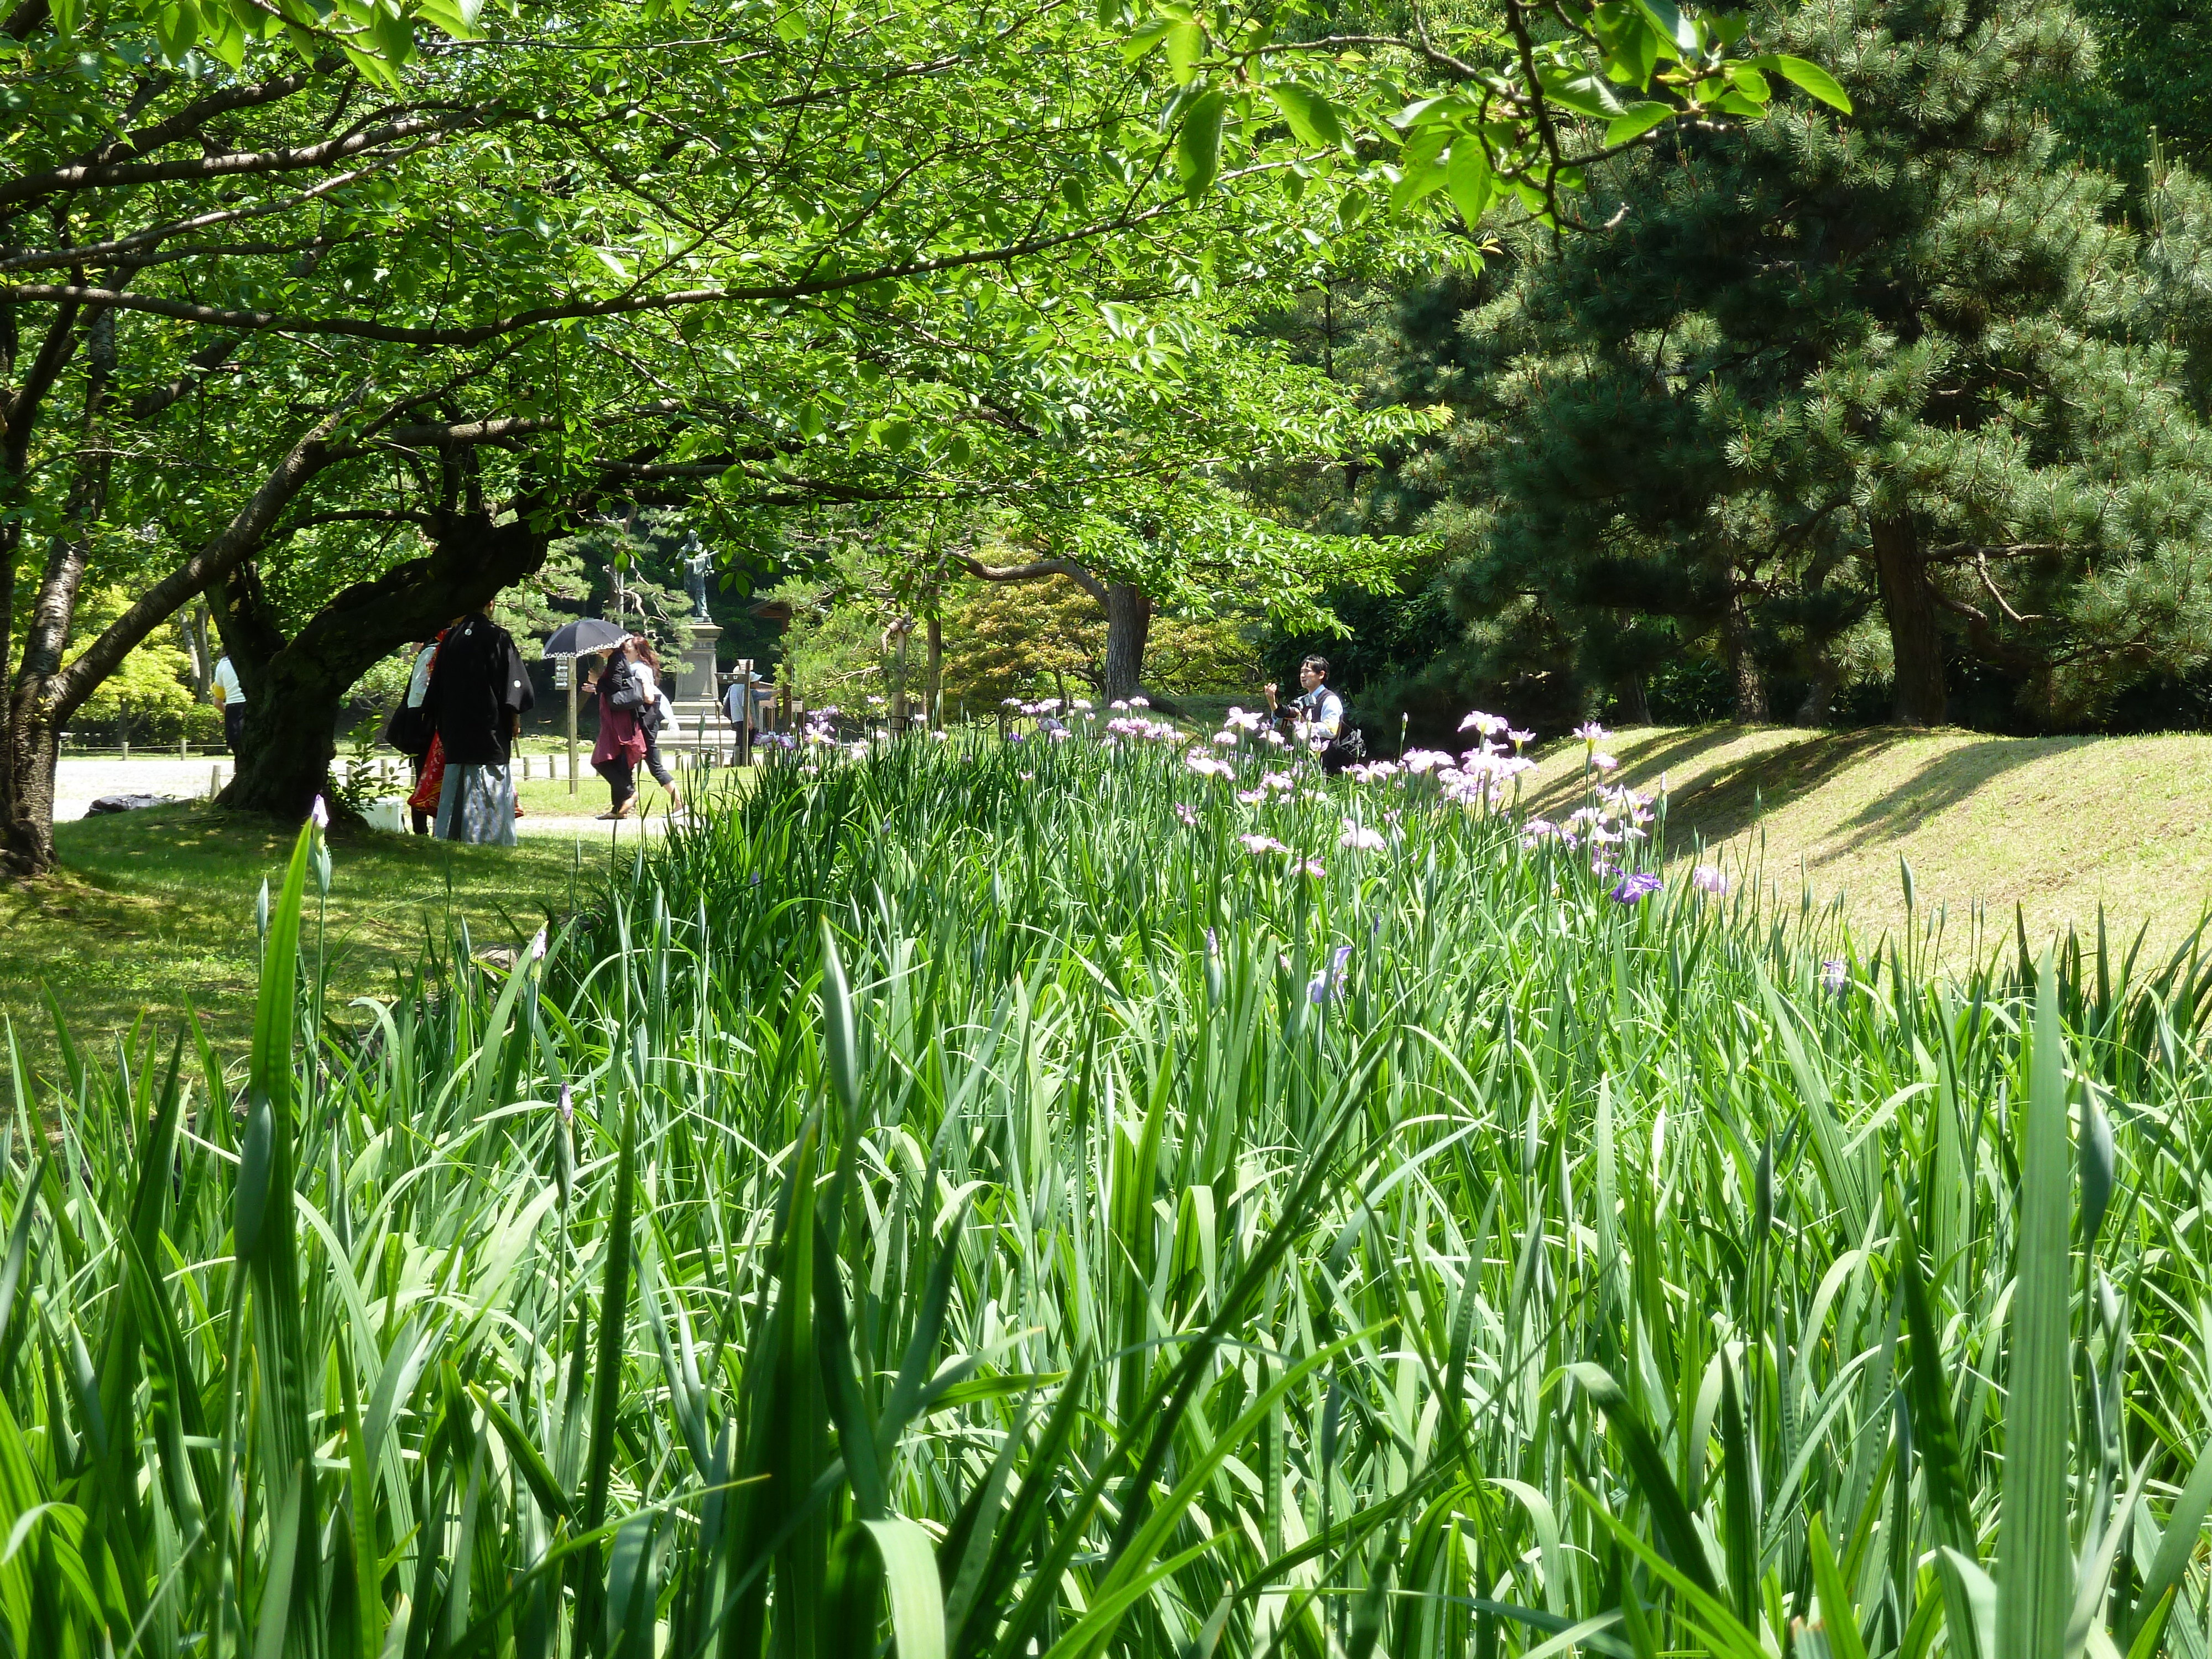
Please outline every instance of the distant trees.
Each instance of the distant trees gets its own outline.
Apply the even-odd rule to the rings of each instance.
[[[1893,719],[1921,725],[1946,720],[1961,674],[2003,690],[1995,717],[2043,727],[2081,722],[2147,675],[2185,673],[2212,658],[2212,436],[2203,422],[2205,223],[2200,186],[2177,170],[2154,193],[2159,221],[2146,244],[2118,218],[2114,182],[2063,155],[2048,100],[2089,70],[2081,23],[2063,4],[1823,0],[1764,19],[1769,35],[1833,65],[1859,112],[1846,121],[1806,100],[1723,131],[1683,131],[1594,184],[1604,233],[1525,246],[1516,268],[1407,313],[1395,371],[1407,397],[1448,396],[1460,420],[1375,493],[1445,540],[1444,588],[1467,625],[1456,652],[1469,679],[1575,682],[1640,714],[1645,683],[1695,642],[1725,665],[1737,718],[1821,720],[1845,684],[1887,680]]]

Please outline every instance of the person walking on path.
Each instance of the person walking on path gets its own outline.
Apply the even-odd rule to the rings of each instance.
[[[643,701],[637,713],[637,724],[645,743],[643,759],[647,770],[668,794],[672,814],[684,811],[683,799],[659,750],[659,737],[664,728],[676,733],[674,706],[659,684],[660,662],[647,637],[633,633],[625,643],[624,650],[643,691]]]
[[[247,698],[235,666],[228,654],[225,653],[219,659],[214,671],[213,684],[222,695],[225,747],[233,757],[240,756],[242,749]]]
[[[582,690],[596,696],[598,706],[598,737],[590,759],[594,769],[608,783],[611,797],[610,809],[598,817],[604,821],[627,817],[635,798],[635,769],[647,754],[647,739],[639,726],[638,714],[645,702],[645,692],[624,644],[608,653],[605,665],[593,679],[585,682]]]
[[[447,629],[430,675],[426,706],[431,710],[445,769],[434,827],[437,837],[459,842],[512,847],[515,844],[516,804],[510,762],[520,717],[534,706],[534,693],[519,649],[510,633],[478,612],[459,618]]]

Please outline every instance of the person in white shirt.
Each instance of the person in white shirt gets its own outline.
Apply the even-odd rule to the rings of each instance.
[[[224,731],[227,749],[234,757],[240,753],[244,732],[246,696],[234,665],[227,653],[218,659],[213,677],[215,689],[222,694],[224,713]]]
[[[1301,694],[1291,700],[1289,707],[1306,740],[1334,741],[1342,734],[1345,717],[1343,701],[1324,684],[1330,668],[1326,658],[1308,655],[1299,667]],[[1264,689],[1271,711],[1277,708],[1278,686],[1271,682]]]
[[[760,676],[740,673],[733,678],[722,696],[722,708],[740,746],[744,744],[747,731],[757,732],[761,729],[759,715],[767,689]]]

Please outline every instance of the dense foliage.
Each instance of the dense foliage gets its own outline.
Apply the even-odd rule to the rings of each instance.
[[[1507,260],[1413,294],[1356,357],[1376,396],[1454,406],[1454,428],[1360,489],[1365,522],[1439,536],[1435,595],[1454,617],[1453,636],[1395,669],[1384,700],[1419,710],[1443,691],[1496,696],[1555,720],[1593,702],[1634,718],[1731,714],[1741,720],[1877,718],[2041,731],[2150,718],[2212,661],[2212,450],[2202,362],[2203,192],[2176,149],[2124,181],[2086,167],[2051,113],[2141,59],[2141,43],[2100,59],[2094,36],[2069,7],[1829,3],[1771,7],[1760,27],[1835,66],[1856,104],[1848,120],[1804,100],[1732,129],[1684,131],[1594,183],[1590,235],[1515,240]],[[2180,63],[2160,121],[2203,125]],[[1685,653],[1713,665],[1704,694],[1680,706]]]
[[[360,1021],[320,1002],[314,890],[347,870],[310,827],[270,911],[260,1019],[244,1073],[142,1039],[108,1063],[77,1053],[18,1109],[0,1201],[0,1644],[14,1654],[777,1655],[1266,1654],[1768,1654],[2062,1659],[2069,1618],[2102,1650],[2201,1654],[2209,1602],[2197,1541],[2212,1492],[2200,1194],[2209,970],[2190,957],[2153,974],[2094,950],[1930,977],[1918,933],[1873,957],[1742,872],[1653,874],[1618,796],[1547,836],[1439,799],[1433,770],[1322,784],[1267,751],[1037,738],[974,755],[923,741],[854,761],[818,748],[580,897],[539,957],[430,960]]]
[[[1324,380],[1299,374],[1235,322],[1237,288],[1360,267],[1409,220],[1465,238],[1493,198],[1551,217],[1587,155],[1561,132],[1601,122],[1608,149],[1716,108],[1756,114],[1772,73],[1839,97],[1816,65],[1748,52],[1730,14],[1579,3],[1538,36],[1520,10],[1440,20],[1441,33],[1324,35],[1302,6],[1166,12],[1030,3],[980,10],[898,0],[862,15],[827,4],[264,6],[242,0],[16,3],[0,28],[0,666],[12,680],[0,741],[0,858],[19,872],[46,869],[56,734],[137,643],[203,592],[249,688],[247,757],[225,797],[233,806],[300,812],[326,775],[333,714],[349,685],[388,653],[534,570],[549,541],[601,506],[692,500],[720,530],[726,574],[749,575],[799,511],[854,502],[922,517],[994,506],[1103,564],[1141,562],[1153,598],[1196,561],[1297,573],[1329,550],[1247,513],[1210,475],[1255,454],[1360,447],[1364,425]],[[96,637],[72,639],[74,595],[87,581],[138,596]],[[1100,533],[1138,514],[1172,533]],[[262,581],[265,562],[297,565],[294,580]]]

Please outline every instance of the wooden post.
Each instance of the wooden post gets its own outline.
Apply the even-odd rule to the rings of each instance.
[[[942,684],[943,644],[941,618],[933,614],[927,621],[926,714],[930,729],[943,729]]]
[[[580,659],[572,653],[567,659],[567,714],[566,720],[568,793],[573,796],[579,793],[578,770],[576,752],[577,735],[577,701]]]

